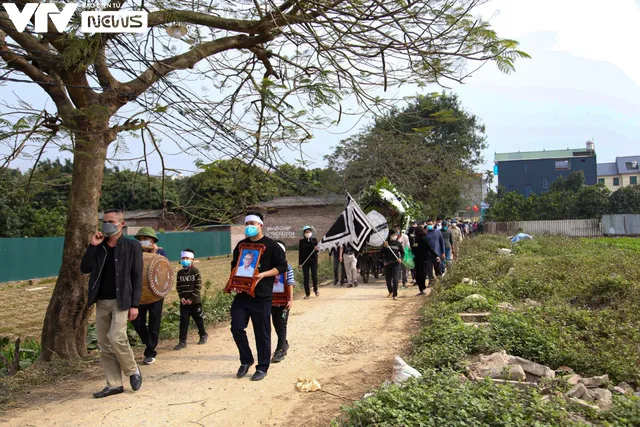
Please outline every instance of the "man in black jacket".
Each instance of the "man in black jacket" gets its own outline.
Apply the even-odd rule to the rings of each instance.
[[[81,272],[85,274],[91,273],[88,290],[88,306],[96,303],[96,328],[101,356],[101,361],[106,374],[106,388],[93,394],[95,398],[101,398],[124,392],[122,384],[122,373],[129,376],[132,389],[136,391],[141,387],[142,378],[127,336],[127,321],[134,321],[138,314],[138,306],[142,289],[143,261],[141,245],[137,241],[123,238],[122,231],[125,224],[122,210],[107,210],[103,217],[103,231],[94,234],[81,262]]]
[[[384,265],[384,274],[386,281],[388,292],[388,298],[393,297],[393,300],[396,300],[398,295],[398,285],[402,260],[404,253],[404,249],[402,245],[398,240],[398,233],[392,228],[389,233],[389,238],[384,244],[380,251]]]
[[[253,326],[258,355],[258,363],[254,374],[250,380],[259,381],[266,377],[271,358],[271,311],[274,281],[274,277],[287,271],[288,265],[285,254],[277,243],[263,234],[263,216],[258,213],[249,213],[245,219],[245,234],[247,238],[239,242],[233,252],[231,267],[233,272],[239,261],[240,254],[239,245],[246,243],[264,245],[264,250],[257,265],[258,273],[256,277],[257,283],[255,290],[255,298],[245,293],[238,293],[235,297],[231,307],[231,331],[239,351],[241,365],[237,373],[238,378],[245,377],[254,361],[253,355],[247,339],[246,329],[250,319]]]
[[[303,268],[303,274],[305,294],[305,299],[308,299],[310,295],[310,272],[313,280],[313,287],[316,297],[319,297],[318,284],[318,251],[319,251],[317,238],[313,237],[313,232],[311,226],[305,226],[303,229],[304,238],[299,241],[299,259],[298,268]]]

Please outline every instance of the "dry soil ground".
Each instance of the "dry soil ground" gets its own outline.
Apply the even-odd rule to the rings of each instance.
[[[128,426],[202,425],[207,426],[327,425],[338,413],[341,406],[361,397],[365,392],[390,378],[394,355],[404,353],[408,345],[408,337],[417,327],[417,311],[424,298],[415,296],[416,287],[401,291],[401,300],[395,301],[386,298],[386,289],[382,281],[353,288],[326,286],[321,288],[321,297],[295,301],[289,323],[289,340],[291,348],[285,361],[271,366],[268,377],[263,382],[251,382],[248,377],[238,380],[235,375],[239,362],[236,348],[226,323],[210,331],[210,341],[204,346],[195,345],[196,338],[192,336],[188,348],[178,352],[171,349],[175,342],[161,342],[158,359],[154,365],[141,367],[144,379],[143,388],[135,393],[128,389],[124,394],[98,400],[91,397],[91,393],[103,387],[103,375],[99,367],[81,379],[68,380],[51,387],[32,392],[19,408],[15,408],[0,416],[0,425],[23,426],[119,425]],[[300,377],[316,377],[324,390],[306,395],[295,390],[296,379]],[[249,326],[250,341],[254,349],[252,332]]]
[[[29,281],[0,284],[0,333],[0,337],[7,336],[16,339],[19,335],[23,339],[30,337],[40,340],[40,335],[46,311],[55,283],[55,278],[35,280],[30,286]],[[225,284],[230,271],[229,258],[225,257],[219,257],[209,260],[204,259],[198,260],[196,265],[200,270],[204,281],[210,280],[213,288],[222,288]],[[172,302],[178,298],[177,293],[174,288],[166,298],[165,307],[169,307]],[[179,267],[177,263],[173,263],[176,271]]]

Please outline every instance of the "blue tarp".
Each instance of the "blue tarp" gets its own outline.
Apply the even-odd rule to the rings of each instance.
[[[527,234],[523,233],[520,233],[518,234],[512,238],[511,239],[511,243],[516,243],[522,240],[527,239],[532,239],[533,237]]]

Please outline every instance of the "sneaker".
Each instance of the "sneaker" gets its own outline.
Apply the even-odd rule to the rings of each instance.
[[[421,292],[416,295],[417,296],[422,296],[426,295],[425,292]]]
[[[288,350],[290,347],[288,342],[285,343],[284,352],[286,356]]]
[[[387,298],[391,298],[393,294],[392,293],[388,293],[388,294]]]
[[[206,344],[206,343],[208,339],[208,334],[205,333],[204,335],[200,336],[200,339],[198,343],[196,344],[201,345]]]
[[[271,363],[278,363],[284,360],[285,356],[285,354],[284,350],[279,349],[277,350],[276,350],[271,360]]]
[[[338,286],[338,284],[340,283],[336,282],[335,281],[334,286]]]
[[[187,347],[186,343],[182,342],[178,342],[180,343],[174,347],[174,350],[181,350]]]
[[[150,365],[154,363],[155,359],[156,358],[148,356],[143,359],[142,364],[146,365]]]
[[[354,287],[353,284],[350,284],[346,287],[350,288]]]
[[[315,291],[315,296],[318,297],[319,297],[319,292],[317,291]]]
[[[399,299],[397,297],[393,297],[393,301],[397,301]]]
[[[305,295],[303,299],[309,299],[309,296]]]

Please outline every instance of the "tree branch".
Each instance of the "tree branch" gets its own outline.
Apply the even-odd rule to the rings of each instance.
[[[239,35],[221,38],[198,45],[188,52],[164,60],[158,61],[153,64],[137,78],[121,85],[116,91],[121,99],[131,100],[135,99],[144,92],[152,85],[171,72],[177,70],[192,68],[200,61],[217,53],[233,49],[248,49],[269,41],[275,37],[275,33],[266,35],[254,36]]]
[[[148,27],[150,28],[166,24],[178,22],[186,22],[197,25],[201,25],[213,28],[235,32],[250,34],[254,34],[258,32],[256,28],[262,22],[260,21],[223,18],[203,13],[193,11],[175,10],[163,10],[149,13],[148,18]]]

